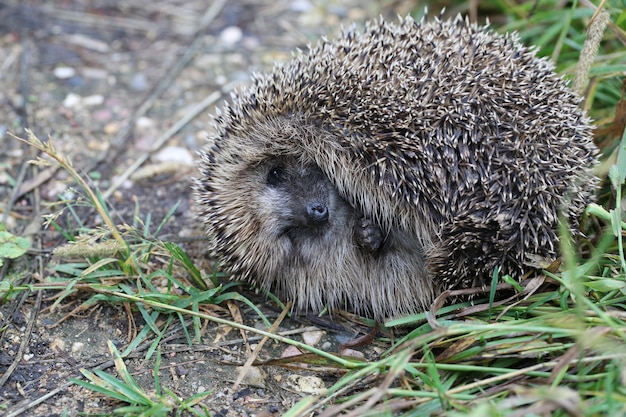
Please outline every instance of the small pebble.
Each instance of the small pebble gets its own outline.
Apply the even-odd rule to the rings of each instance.
[[[108,72],[106,70],[98,68],[89,68],[87,67],[82,69],[82,73],[86,78],[95,79],[104,79],[108,76]]]
[[[105,125],[103,129],[104,133],[111,135],[119,131],[120,126],[118,122],[110,122]]]
[[[223,85],[225,84],[229,81],[227,77],[223,75],[217,75],[214,80],[218,85]]]
[[[106,122],[110,121],[113,117],[113,113],[108,109],[100,109],[100,110],[93,111],[92,116],[95,121]]]
[[[295,391],[307,394],[314,394],[312,395],[322,394],[326,389],[323,381],[321,378],[313,376],[307,376],[292,374],[287,377],[288,382]]]
[[[67,35],[65,39],[70,43],[76,45],[98,52],[103,53],[108,53],[110,49],[109,45],[105,42],[101,40],[90,37],[80,34]]]
[[[296,12],[306,12],[312,10],[314,6],[313,5],[310,1],[306,0],[295,0],[291,2],[291,9]]]
[[[79,76],[75,76],[68,79],[67,80],[67,85],[73,88],[78,88],[82,87],[86,84],[85,79]]]
[[[310,346],[314,346],[318,344],[323,336],[324,332],[320,330],[315,330],[317,331],[309,331],[302,333],[302,337],[305,343]]]
[[[246,387],[233,394],[233,400],[236,400],[240,398],[248,396],[251,392],[249,387]]]
[[[184,366],[182,365],[177,365],[176,367],[176,371],[178,375],[183,376],[188,374],[188,372]]]
[[[189,165],[193,165],[193,157],[190,152],[186,148],[174,146],[169,146],[164,148],[153,156],[153,160],[156,162],[180,162]]]
[[[236,26],[229,26],[222,31],[219,37],[219,42],[227,46],[232,46],[241,40],[243,36],[242,30]]]
[[[362,352],[355,350],[347,348],[346,349],[342,349],[340,352],[341,355],[349,356],[357,358],[364,358],[365,356]]]
[[[141,92],[146,91],[149,87],[148,79],[144,73],[139,72],[139,73],[134,74],[134,75],[131,80],[130,84],[130,88],[135,91]]]
[[[82,102],[85,106],[95,106],[100,105],[104,103],[104,97],[101,95],[91,95],[89,96],[83,97]]]
[[[155,123],[153,119],[143,116],[139,117],[135,123],[136,128],[145,130],[146,129],[151,128],[155,126]]]
[[[81,101],[81,96],[78,95],[74,93],[69,93],[63,101],[63,106],[67,108],[71,108],[75,107],[79,105]]]
[[[294,346],[289,346],[282,352],[281,357],[282,358],[290,357],[292,356],[296,356],[302,354],[302,353],[299,349]]]
[[[60,79],[68,79],[74,76],[75,76],[76,72],[74,68],[70,67],[56,67],[53,72],[54,76]]]
[[[263,370],[257,367],[251,367],[246,374],[242,381],[244,384],[253,386],[258,387],[265,387],[266,384],[265,380],[267,376]],[[238,371],[242,370],[239,366]]]

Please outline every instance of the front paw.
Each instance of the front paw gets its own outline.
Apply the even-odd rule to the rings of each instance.
[[[364,216],[357,225],[355,232],[355,238],[358,245],[371,252],[375,252],[380,249],[384,242],[384,238],[382,230],[372,221]]]

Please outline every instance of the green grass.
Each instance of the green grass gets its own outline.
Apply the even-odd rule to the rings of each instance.
[[[424,313],[388,324],[411,324],[411,332],[391,344],[380,360],[369,362],[334,355],[286,338],[203,313],[201,306],[233,300],[249,304],[270,325],[255,305],[234,290],[236,283],[224,283],[217,274],[204,278],[188,255],[179,246],[159,240],[158,235],[164,223],[151,227],[151,219],[135,219],[134,225],[115,225],[107,205],[96,190],[92,190],[50,144],[42,144],[32,135],[27,142],[42,151],[73,175],[83,194],[84,202],[94,207],[105,221],[102,229],[94,229],[81,225],[76,230],[61,224],[58,214],[47,221],[64,233],[69,243],[55,252],[61,259],[84,258],[82,262],[60,261],[56,266],[55,274],[44,283],[25,286],[14,285],[9,281],[0,282],[0,294],[5,301],[23,291],[58,290],[57,305],[79,290],[92,294],[77,310],[83,310],[99,303],[130,302],[140,313],[147,324],[121,353],[110,345],[120,380],[102,371],[82,371],[88,381],[74,381],[98,393],[127,404],[116,411],[130,415],[179,413],[209,398],[209,393],[180,400],[161,387],[155,371],[155,392],[149,395],[137,385],[123,365],[123,358],[147,340],[150,344],[146,357],[159,359],[159,343],[169,326],[192,320],[192,332],[186,335],[190,345],[200,339],[200,320],[209,320],[288,343],[311,353],[301,359],[311,364],[343,370],[343,376],[327,390],[325,397],[305,397],[284,415],[295,416],[318,411],[332,416],[344,412],[357,416],[403,415],[408,416],[446,415],[451,416],[626,416],[626,261],[622,239],[626,226],[623,219],[622,192],[626,175],[626,131],[616,120],[626,115],[620,104],[626,67],[626,12],[619,2],[606,3],[612,19],[589,72],[584,105],[598,127],[596,139],[605,161],[598,173],[606,179],[598,204],[590,205],[586,222],[588,238],[573,245],[564,233],[562,270],[537,279],[553,282],[551,291],[525,292],[517,301],[498,306],[492,296],[476,301],[467,315],[469,303],[443,307],[434,318]],[[575,2],[565,6],[555,1],[515,3],[495,0],[481,3],[480,7],[506,23],[497,30],[517,30],[525,44],[538,46],[538,55],[550,57],[564,77],[574,79],[585,36],[585,30],[595,10]],[[165,278],[169,289],[164,293],[153,286],[154,278]],[[149,262],[156,257],[167,260],[162,268],[154,268]],[[71,217],[76,201],[65,206]],[[467,3],[457,3],[455,7],[463,9]]]
[[[153,370],[155,391],[149,393],[138,384],[125,366],[122,356],[110,340],[107,345],[114,358],[115,368],[121,379],[114,378],[109,374],[100,370],[90,371],[81,368],[82,373],[88,381],[72,378],[73,383],[103,395],[130,404],[116,409],[116,414],[125,415],[141,415],[159,417],[165,417],[174,414],[178,416],[185,412],[198,416],[209,416],[208,408],[201,403],[212,393],[208,392],[199,393],[185,400],[180,400],[177,395],[160,384],[159,373],[161,361],[160,354],[157,354]],[[201,404],[202,411],[197,411],[194,406]]]

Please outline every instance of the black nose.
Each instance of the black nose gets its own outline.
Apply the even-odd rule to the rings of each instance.
[[[329,214],[326,204],[319,202],[312,202],[307,207],[307,216],[309,220],[313,223],[319,224],[324,223],[328,220]]]

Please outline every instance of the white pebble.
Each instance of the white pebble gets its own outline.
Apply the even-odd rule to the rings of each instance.
[[[228,46],[232,46],[241,40],[243,36],[243,34],[240,28],[236,26],[229,26],[222,31],[219,37],[220,42]]]
[[[298,12],[306,12],[312,10],[314,6],[309,1],[305,0],[296,0],[291,2],[291,10]]]
[[[320,330],[316,330],[318,331],[309,331],[302,333],[302,337],[305,343],[310,346],[314,346],[318,344],[324,334],[324,332]]]
[[[76,72],[74,68],[70,67],[56,67],[53,72],[55,77],[56,77],[60,79],[68,79],[74,76],[75,76]]]
[[[153,156],[153,160],[156,162],[180,162],[189,165],[193,165],[193,157],[191,153],[186,149],[182,147],[173,146],[169,146],[164,148]]]
[[[63,101],[63,106],[67,108],[71,108],[75,107],[79,105],[81,101],[81,96],[78,95],[74,93],[69,93]]]
[[[138,118],[135,124],[135,126],[139,129],[145,129],[153,127],[155,125],[154,121],[150,118],[143,116]]]
[[[346,349],[342,349],[340,352],[341,355],[349,356],[362,359],[365,357],[364,353],[356,350],[345,348]]]
[[[90,95],[92,96],[87,96],[82,99],[83,104],[86,106],[95,106],[100,105],[104,103],[104,97],[101,95]]]

